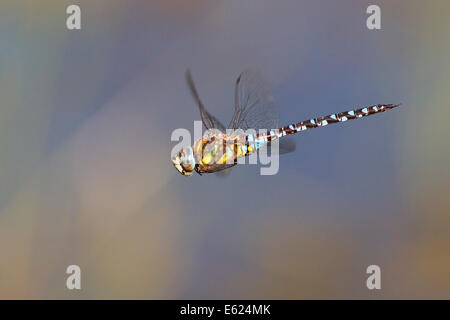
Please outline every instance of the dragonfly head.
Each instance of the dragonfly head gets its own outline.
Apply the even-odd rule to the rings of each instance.
[[[172,159],[173,164],[178,171],[183,175],[187,176],[191,176],[192,175],[195,168],[195,160],[192,148],[190,146],[182,149],[177,153],[175,155]]]

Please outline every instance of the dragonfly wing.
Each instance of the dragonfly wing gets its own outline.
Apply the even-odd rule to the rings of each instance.
[[[293,152],[296,150],[296,140],[292,137],[287,136],[289,137],[282,137],[279,141],[278,154],[282,155],[285,154]],[[268,150],[272,155],[272,145],[270,141],[267,145]]]
[[[229,168],[219,171],[215,172],[215,176],[219,178],[227,178],[231,173],[232,169],[230,166]]]
[[[223,124],[208,112],[201,101],[197,91],[194,83],[192,77],[190,70],[188,69],[186,72],[186,79],[188,86],[195,101],[196,101],[199,108],[200,113],[203,124],[204,125],[206,129],[212,129],[214,128],[219,130],[223,132],[225,132],[225,128]]]
[[[284,137],[284,138],[280,140],[279,147],[279,154],[285,154],[293,152],[296,150],[296,140],[292,137]]]
[[[240,128],[244,130],[249,129],[274,129],[278,128],[279,118],[279,111],[272,92],[271,87],[268,82],[264,79],[258,70],[248,69],[240,74],[236,81],[235,88],[235,111],[232,119],[229,128],[236,129]]]

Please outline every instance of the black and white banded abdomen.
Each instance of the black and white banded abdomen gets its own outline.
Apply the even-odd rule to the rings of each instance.
[[[371,115],[384,112],[399,106],[401,104],[378,104],[357,109],[324,116],[307,120],[294,124],[289,125],[281,128],[267,131],[265,134],[258,134],[255,139],[261,142],[268,142],[284,136],[293,134],[314,128],[327,126],[327,125],[365,117]]]

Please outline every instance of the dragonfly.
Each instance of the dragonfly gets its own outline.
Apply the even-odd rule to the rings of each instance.
[[[242,72],[238,77],[235,83],[235,90],[234,113],[227,128],[215,117],[207,111],[199,96],[189,68],[186,72],[186,79],[188,87],[198,107],[203,125],[207,129],[206,133],[191,146],[184,147],[172,156],[172,162],[176,169],[184,176],[192,176],[195,170],[200,176],[204,173],[220,173],[238,164],[238,158],[248,157],[266,146],[270,146],[275,140],[279,139],[279,154],[293,152],[295,148],[295,142],[288,140],[288,136],[311,129],[325,126],[336,123],[340,123],[384,112],[400,106],[402,104],[378,104],[310,119],[279,128],[279,110],[274,98],[271,87],[258,70],[248,69]]]

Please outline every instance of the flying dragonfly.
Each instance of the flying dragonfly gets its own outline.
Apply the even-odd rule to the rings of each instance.
[[[326,126],[330,124],[356,119],[383,112],[400,106],[400,104],[378,104],[315,118],[292,124],[279,128],[279,111],[271,90],[270,86],[257,70],[250,69],[241,73],[238,77],[235,84],[235,94],[234,113],[230,124],[226,127],[206,110],[199,96],[189,70],[186,73],[186,81],[193,97],[198,106],[203,124],[208,131],[191,146],[183,148],[173,156],[172,161],[176,169],[184,176],[191,176],[195,170],[200,176],[204,173],[219,173],[236,165],[239,158],[246,157],[269,145],[275,140],[280,139],[279,150],[280,154],[291,152],[295,149],[295,143],[286,136],[305,131],[309,129]]]

